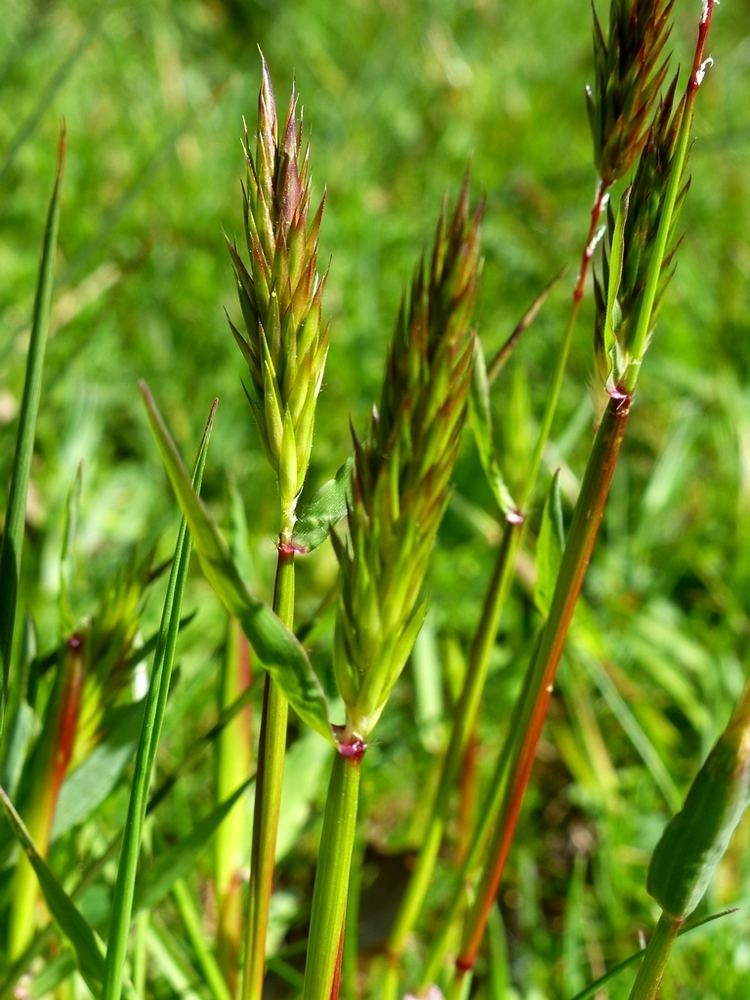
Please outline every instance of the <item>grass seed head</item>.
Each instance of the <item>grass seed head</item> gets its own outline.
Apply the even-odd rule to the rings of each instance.
[[[607,235],[604,242],[600,274],[594,276],[595,298],[595,357],[599,383],[611,394],[620,386],[628,367],[642,363],[642,353],[632,340],[638,322],[654,254],[667,190],[674,164],[675,143],[684,108],[684,100],[675,104],[676,78],[662,99],[657,113],[649,131],[631,183],[622,196],[616,213],[608,206]],[[676,233],[680,211],[689,187],[689,181],[682,176],[680,190],[672,216],[666,251],[660,263],[656,296],[648,320],[648,335],[652,333],[664,292],[674,272],[674,256],[679,243]]]
[[[248,366],[249,378],[245,388],[267,456],[279,480],[283,506],[293,520],[294,504],[304,482],[309,463],[316,399],[321,385],[328,346],[328,331],[322,320],[322,296],[325,280],[317,271],[318,240],[324,201],[310,218],[311,187],[308,147],[303,145],[302,122],[296,91],[292,90],[286,121],[280,129],[269,71],[263,59],[258,108],[258,124],[254,155],[246,127],[244,147],[247,171],[243,192],[244,222],[247,264],[234,243],[229,244],[244,325],[243,332],[230,321],[231,330]]]
[[[594,54],[595,72],[594,85],[586,89],[587,107],[594,145],[595,166],[604,185],[608,187],[628,172],[645,144],[653,114],[667,71],[668,57],[664,57],[664,49],[670,33],[670,17],[674,0],[611,0],[608,30],[606,36],[594,9]]]
[[[355,461],[349,510],[349,542],[333,536],[342,576],[335,644],[335,667],[339,689],[347,708],[347,732],[367,739],[381,713],[410,652],[424,617],[423,583],[431,550],[445,504],[466,410],[473,360],[473,334],[470,325],[479,272],[479,227],[481,209],[470,217],[466,183],[450,221],[443,206],[430,262],[421,261],[414,276],[409,296],[402,302],[388,355],[380,405],[374,409],[367,438],[362,442],[353,430]]]

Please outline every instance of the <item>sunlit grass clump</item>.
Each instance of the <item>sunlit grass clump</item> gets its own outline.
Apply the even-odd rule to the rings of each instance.
[[[82,583],[97,569],[78,560],[85,524],[86,465],[72,472],[60,515],[58,556],[37,545],[30,517],[49,373],[44,374],[59,243],[64,243],[64,130],[46,224],[12,456],[0,561],[0,652],[3,666],[0,747],[0,997],[186,997],[212,1000],[514,997],[542,989],[579,998],[604,992],[644,1000],[679,985],[690,962],[699,996],[714,996],[706,926],[720,917],[726,943],[738,939],[734,920],[714,906],[713,888],[750,798],[747,689],[742,669],[733,674],[734,714],[699,703],[702,747],[685,739],[686,679],[664,668],[662,648],[694,669],[701,656],[673,623],[674,592],[638,606],[653,516],[638,523],[617,488],[636,421],[650,421],[651,393],[675,391],[676,375],[641,381],[661,338],[682,243],[691,243],[689,162],[707,73],[714,0],[696,13],[697,38],[685,73],[671,54],[677,15],[672,0],[611,0],[607,19],[594,10],[592,84],[586,90],[594,195],[571,276],[541,280],[501,345],[482,321],[482,281],[497,289],[499,256],[491,237],[497,191],[480,198],[472,170],[455,177],[420,254],[394,318],[374,323],[385,370],[365,420],[326,410],[326,393],[341,401],[342,367],[360,365],[346,329],[373,294],[374,268],[346,296],[335,292],[342,248],[321,257],[333,208],[313,188],[315,156],[295,83],[282,116],[263,56],[256,116],[244,120],[240,210],[226,240],[236,299],[227,311],[243,430],[223,425],[209,365],[200,375],[209,417],[190,472],[168,422],[143,381],[146,418],[133,406],[133,427],[148,425],[182,517],[176,540],[160,541],[161,521],[106,586]],[[643,506],[668,518],[677,463],[668,450],[646,486]],[[594,324],[586,380],[568,371],[583,314]],[[175,102],[172,26],[156,18],[156,47],[165,55],[165,94]],[[398,212],[383,193],[368,191],[361,204],[363,242],[377,237],[373,211]],[[531,392],[528,355],[545,322],[541,390]],[[242,442],[219,467],[207,449],[211,434]],[[673,590],[707,587],[705,570],[688,567]],[[690,757],[693,782],[671,771],[670,755]],[[435,160],[404,159],[399,170],[435,173]],[[557,426],[568,395],[580,404],[568,428]],[[175,356],[175,383],[192,342],[187,331]],[[446,39],[434,28],[428,42],[446,60]],[[202,151],[183,147],[178,155],[197,163]],[[614,601],[622,640],[611,640]],[[634,930],[653,927],[641,949]],[[464,79],[454,52],[450,78]],[[38,618],[58,622],[52,639]],[[643,677],[633,648],[654,674]],[[735,607],[731,627],[748,628]],[[331,463],[330,440],[345,450]]]

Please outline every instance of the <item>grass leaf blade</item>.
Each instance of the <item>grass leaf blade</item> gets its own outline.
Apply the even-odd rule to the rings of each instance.
[[[16,443],[0,558],[0,657],[3,673],[0,700],[0,734],[2,731],[6,704],[10,699],[10,668],[21,562],[28,487],[40,399],[54,278],[54,270],[60,214],[60,197],[65,161],[66,134],[63,126],[59,137],[57,170],[47,217],[33,311],[32,326]]]
[[[469,422],[476,444],[482,468],[497,503],[504,515],[512,514],[516,510],[516,506],[504,479],[497,456],[494,442],[490,395],[490,384],[483,350],[479,338],[475,336],[473,373],[469,398]]]
[[[543,509],[536,549],[536,579],[534,587],[534,599],[540,613],[545,616],[548,614],[564,547],[564,536],[561,499],[559,483],[559,475],[557,471],[553,477],[548,495]]]
[[[296,523],[293,538],[293,544],[307,552],[312,551],[325,541],[331,530],[347,514],[347,498],[350,491],[351,475],[355,459],[351,456],[339,469],[333,478],[323,483],[299,516]]]
[[[122,979],[127,947],[140,848],[151,774],[162,727],[180,624],[180,613],[191,552],[191,542],[184,519],[180,527],[163,609],[152,673],[137,752],[133,781],[112,906],[113,916],[109,933],[102,997],[106,1000],[119,1000],[122,990]],[[217,404],[214,400],[197,455],[192,483],[196,490],[200,489],[210,436]]]
[[[0,801],[13,831],[37,876],[42,893],[53,917],[74,948],[77,957],[79,971],[95,995],[100,995],[104,964],[103,949],[101,942],[37,851],[21,818],[4,790],[0,787]]]
[[[152,430],[173,489],[187,521],[204,574],[229,613],[237,618],[264,666],[301,719],[333,744],[325,697],[304,650],[296,638],[267,605],[250,594],[213,519],[191,486],[190,479],[174,442],[147,388],[141,385]]]

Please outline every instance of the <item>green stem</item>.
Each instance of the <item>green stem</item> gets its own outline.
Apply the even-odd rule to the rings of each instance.
[[[167,587],[137,751],[123,838],[121,846],[112,904],[112,917],[109,928],[103,985],[101,995],[102,1000],[120,1000],[121,995],[140,851],[148,800],[148,792],[165,715],[180,624],[180,613],[192,548],[191,538],[184,517],[180,524],[174,557]],[[196,494],[200,492],[208,445],[218,402],[214,400],[197,454],[192,483]]]
[[[239,963],[239,947],[242,935],[242,899],[240,871],[244,861],[244,848],[247,805],[247,796],[242,796],[221,824],[215,836],[215,885],[217,916],[217,952],[220,964],[230,988],[234,991]],[[217,738],[217,772],[216,795],[217,804],[226,800],[246,779],[251,770],[250,751],[250,711],[247,705],[240,714],[222,729]],[[250,678],[249,646],[236,619],[230,619],[220,681],[220,707],[221,713],[248,689]]]
[[[330,1000],[339,957],[341,936],[344,926],[352,854],[355,836],[360,782],[361,760],[365,749],[363,743],[350,747],[343,745],[335,757],[327,797],[313,897],[310,930],[308,942],[303,1000]]]
[[[601,423],[590,455],[558,577],[550,611],[528,673],[521,699],[519,719],[508,737],[500,759],[502,773],[495,774],[498,784],[503,786],[502,803],[494,837],[477,894],[465,928],[462,952],[456,962],[457,978],[461,978],[463,971],[473,967],[489,914],[501,880],[544,722],[557,668],[572,616],[594,546],[622,441],[632,398],[651,326],[653,308],[686,159],[695,98],[703,76],[703,55],[715,0],[708,0],[699,26],[698,39],[683,109],[659,231],[639,315],[633,352],[637,360],[628,370],[617,397],[611,398]],[[593,252],[594,215],[603,205],[605,186],[600,184],[592,216],[591,239],[584,255],[585,265]],[[582,269],[574,295],[576,304],[583,292]]]
[[[345,929],[342,958],[342,982],[343,996],[348,1000],[354,1000],[358,995],[357,981],[358,977],[359,935],[359,917],[362,880],[363,858],[365,846],[363,837],[361,835],[356,842],[354,850],[354,859],[351,869],[345,919]]]
[[[262,1000],[265,968],[265,954],[275,863],[276,845],[281,798],[287,733],[288,703],[278,687],[266,676],[262,711],[251,852],[251,866],[246,919],[245,953],[241,996],[243,1000]],[[292,533],[282,530],[279,546],[273,603],[274,611],[286,626],[293,628],[295,579],[294,570],[294,551],[283,542]]]
[[[499,886],[544,723],[556,673],[573,613],[594,547],[624,434],[629,411],[630,397],[610,399],[596,435],[582,483],[552,600],[549,614],[527,674],[518,720],[507,737],[501,760],[509,759],[508,773],[510,777],[505,787],[495,832],[475,900],[467,920],[461,954],[456,963],[459,971],[473,967],[491,907]]]
[[[408,937],[419,915],[432,879],[446,824],[455,782],[460,769],[464,751],[475,723],[503,606],[513,577],[521,525],[519,521],[506,523],[491,580],[486,595],[479,624],[472,643],[466,677],[456,710],[448,747],[444,756],[439,782],[428,825],[423,838],[419,854],[388,941],[387,950],[389,964],[386,971],[382,994],[383,1000],[394,1000],[398,992],[398,967]]]
[[[506,523],[492,576],[486,594],[482,612],[472,644],[464,685],[457,705],[448,748],[445,755],[429,825],[422,841],[419,854],[387,944],[388,965],[383,983],[382,1000],[396,1000],[398,989],[398,967],[407,940],[421,911],[433,875],[447,820],[451,797],[468,739],[475,726],[490,659],[513,574],[524,516],[534,494],[543,456],[552,428],[584,289],[586,277],[595,246],[597,229],[608,189],[604,182],[599,182],[592,207],[588,231],[574,288],[567,326],[558,352],[556,366],[520,503],[519,517]]]
[[[654,1000],[658,996],[667,961],[674,941],[680,930],[682,923],[680,919],[672,917],[662,912],[653,934],[649,942],[628,1000]]]
[[[150,913],[148,909],[144,909],[136,915],[134,922],[134,934],[132,954],[132,978],[135,995],[142,998],[145,994],[147,967],[147,937],[150,920]]]
[[[468,970],[466,975],[454,978],[445,995],[445,1000],[468,1000],[471,986],[472,978],[471,970]]]
[[[438,974],[454,938],[454,930],[467,901],[467,891],[471,881],[471,876],[478,868],[485,853],[487,842],[501,806],[505,787],[505,781],[512,748],[512,739],[508,736],[502,748],[489,784],[487,795],[478,813],[478,820],[472,832],[472,839],[468,850],[456,874],[452,896],[442,910],[442,917],[439,931],[433,938],[427,953],[418,992],[425,992],[430,984],[436,981]],[[522,698],[516,703],[509,725],[509,734],[517,732],[522,704]]]

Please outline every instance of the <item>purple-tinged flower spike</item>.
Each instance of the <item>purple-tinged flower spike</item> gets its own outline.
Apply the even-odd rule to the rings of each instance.
[[[602,258],[601,277],[595,277],[595,359],[599,383],[611,398],[629,398],[634,390],[641,364],[649,344],[664,293],[674,272],[674,258],[678,246],[677,229],[680,213],[689,189],[687,171],[694,101],[707,67],[704,52],[714,0],[708,0],[706,13],[700,22],[693,65],[682,99],[676,100],[677,78],[672,81],[648,130],[632,180],[622,197],[616,214],[610,209],[608,213],[608,231]]]
[[[347,734],[367,739],[379,717],[416,639],[425,611],[423,583],[438,526],[444,510],[465,416],[473,362],[474,335],[470,325],[479,274],[479,228],[481,208],[470,217],[468,187],[465,183],[451,221],[441,212],[430,265],[420,264],[414,276],[410,296],[402,303],[388,356],[380,406],[374,409],[368,436],[363,443],[353,431],[355,461],[349,510],[349,542],[332,535],[341,570],[341,592],[335,638],[335,669],[339,690],[347,709]]]
[[[304,482],[310,459],[316,400],[321,386],[328,346],[328,329],[322,322],[322,297],[325,280],[317,271],[318,240],[324,200],[310,219],[310,193],[309,148],[302,143],[302,117],[293,87],[287,117],[281,134],[270,75],[264,59],[258,105],[258,124],[254,156],[246,127],[244,147],[247,169],[246,182],[243,188],[247,266],[235,244],[229,244],[244,324],[243,333],[230,321],[230,327],[248,365],[250,378],[245,387],[266,453],[278,478],[282,505],[282,543],[290,542],[296,501]]]
[[[668,58],[663,58],[663,51],[670,34],[670,16],[674,0],[611,0],[607,35],[593,9],[595,78],[593,87],[586,88],[587,107],[594,145],[594,163],[605,189],[629,171],[643,148],[667,71]]]

